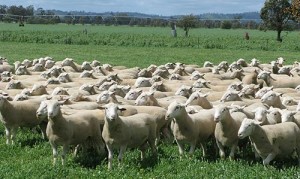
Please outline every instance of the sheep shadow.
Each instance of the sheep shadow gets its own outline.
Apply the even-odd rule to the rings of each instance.
[[[85,152],[79,152],[77,156],[74,157],[74,162],[79,164],[81,167],[89,169],[94,169],[99,165],[104,162],[107,161],[107,153],[98,154],[96,150],[92,149],[90,149]]]

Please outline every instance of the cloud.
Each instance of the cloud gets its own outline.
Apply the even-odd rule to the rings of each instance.
[[[35,9],[41,7],[45,9],[50,9],[65,10],[69,11],[74,10],[78,10],[90,12],[106,12],[110,11],[129,12],[138,12],[151,14],[166,15],[190,14],[213,13],[236,13],[243,12],[260,11],[265,1],[263,0],[197,0],[125,0],[84,0],[86,1],[78,0],[63,0],[65,1],[57,0],[30,0],[23,2],[16,0],[2,0],[0,4],[11,5],[21,5],[25,6],[34,5]]]

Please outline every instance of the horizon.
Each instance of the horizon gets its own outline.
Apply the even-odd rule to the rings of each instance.
[[[225,14],[234,14],[252,12],[259,12],[263,5],[265,1],[263,0],[254,0],[250,1],[240,0],[217,0],[213,1],[207,0],[185,0],[166,0],[162,2],[161,0],[153,0],[149,1],[141,0],[127,0],[126,2],[119,0],[88,0],[83,2],[78,0],[67,0],[63,1],[55,0],[51,1],[47,0],[30,0],[25,2],[21,2],[17,0],[2,0],[1,5],[13,6],[12,5],[27,7],[27,6],[33,5],[35,9],[42,8],[45,10],[74,11],[80,11],[94,13],[117,12],[139,13],[144,14],[163,16],[184,15],[194,14],[194,15],[210,13]]]

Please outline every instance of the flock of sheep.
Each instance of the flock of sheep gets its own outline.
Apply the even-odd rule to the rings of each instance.
[[[58,157],[58,147],[62,146],[62,164],[65,165],[65,157],[71,144],[74,148],[74,153],[92,148],[99,153],[108,152],[108,168],[112,169],[113,151],[117,148],[119,152],[118,158],[121,163],[126,148],[139,148],[141,152],[141,158],[144,158],[146,149],[150,146],[153,156],[157,156],[157,147],[159,147],[160,137],[167,139],[175,140],[178,146],[180,155],[184,154],[184,144],[190,145],[189,155],[193,154],[196,148],[200,144],[203,156],[207,156],[206,145],[210,141],[217,145],[220,157],[225,158],[225,147],[230,149],[229,158],[233,160],[237,149],[244,150],[251,147],[256,157],[261,157],[264,165],[268,165],[275,157],[297,157],[300,164],[300,106],[298,102],[300,98],[300,65],[296,62],[291,65],[284,65],[284,61],[281,57],[267,64],[260,64],[257,59],[253,59],[248,63],[242,58],[230,64],[225,61],[216,64],[206,61],[202,67],[195,65],[187,65],[180,63],[168,63],[160,66],[152,65],[144,69],[102,64],[98,61],[84,62],[79,66],[73,59],[67,58],[62,61],[55,61],[50,57],[15,62],[13,66],[8,63],[7,59],[0,57],[0,82],[0,119],[5,128],[6,140],[7,145],[14,144],[17,131],[19,127],[37,127],[41,129],[43,138],[49,140],[53,151],[54,165]]]

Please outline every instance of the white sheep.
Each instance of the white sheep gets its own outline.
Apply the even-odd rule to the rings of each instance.
[[[60,103],[55,100],[45,101],[47,108],[48,119],[49,121],[47,127],[46,133],[53,151],[53,163],[55,166],[58,155],[58,146],[63,145],[62,160],[62,165],[65,165],[65,157],[68,151],[69,145],[74,145],[83,144],[85,141],[90,140],[94,142],[96,146],[100,148],[104,147],[101,137],[100,121],[98,119],[99,114],[91,112],[91,110],[84,111],[77,113],[69,115],[64,115],[61,110]]]
[[[239,140],[238,135],[238,131],[242,122],[242,121],[246,116],[242,113],[237,113],[239,112],[234,113],[230,113],[229,108],[224,105],[218,105],[215,109],[214,119],[217,124],[216,123],[215,134],[216,142],[219,149],[219,153],[221,158],[224,159],[225,157],[225,151],[224,147],[228,147],[230,148],[230,152],[229,157],[231,160],[234,159],[235,151],[238,145]]]
[[[189,154],[191,155],[193,154],[197,144],[200,143],[204,158],[206,155],[206,149],[205,144],[211,135],[213,136],[216,124],[213,120],[213,113],[209,111],[202,111],[198,113],[192,114],[188,114],[185,108],[185,105],[178,103],[175,101],[168,106],[168,109],[166,115],[166,119],[174,119],[174,122],[171,128],[173,132],[174,137],[178,146],[180,155],[182,155],[184,151],[183,143],[187,143],[190,145],[190,149]]]
[[[39,102],[34,100],[28,101],[30,100],[24,101],[9,101],[7,100],[8,96],[6,96],[0,95],[0,111],[2,116],[1,121],[4,125],[6,133],[6,144],[14,144],[15,142],[16,133],[19,127],[33,127],[37,126],[42,123],[42,121],[37,119],[35,113],[36,115],[36,111],[39,107]],[[41,126],[42,132],[45,132],[45,126]]]
[[[141,153],[141,157],[143,160],[145,153],[145,144],[149,143],[150,146],[154,155],[157,155],[157,150],[155,145],[156,133],[156,123],[149,114],[142,113],[131,116],[123,117],[118,115],[118,111],[127,110],[124,108],[122,108],[115,104],[111,103],[104,106],[105,110],[105,121],[103,129],[102,136],[105,142],[108,152],[108,169],[112,169],[113,151],[113,147],[116,147],[120,149],[118,158],[121,163],[123,155],[127,147],[132,148],[140,147]]]
[[[295,149],[298,156],[298,162],[300,166],[300,130],[298,126],[294,123],[290,122],[281,123],[272,125],[268,125],[260,126],[259,122],[246,118],[243,121],[238,132],[238,137],[241,139],[245,138],[249,136],[252,143],[257,153],[263,160],[263,165],[268,165],[276,157],[281,157],[285,158],[294,155]]]

